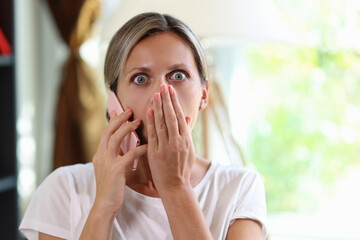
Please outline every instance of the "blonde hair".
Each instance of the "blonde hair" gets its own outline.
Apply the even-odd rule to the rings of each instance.
[[[208,78],[207,67],[205,55],[199,41],[195,35],[190,29],[190,28],[181,21],[169,15],[151,12],[140,14],[132,18],[119,29],[110,41],[105,60],[104,71],[105,83],[116,93],[117,83],[131,50],[142,40],[150,36],[160,33],[170,32],[175,34],[188,44],[192,51],[197,68],[201,81],[205,84],[207,84]]]

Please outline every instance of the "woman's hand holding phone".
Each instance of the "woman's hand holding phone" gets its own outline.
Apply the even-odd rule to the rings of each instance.
[[[131,108],[117,116],[115,111],[112,111],[110,115],[111,117],[108,126],[103,130],[99,146],[93,160],[96,179],[96,196],[94,204],[95,207],[99,207],[101,210],[111,214],[116,214],[120,209],[122,205],[124,197],[124,190],[126,182],[125,173],[133,164],[134,160],[146,153],[147,149],[147,145],[142,145],[132,149],[123,154],[120,145],[124,138],[130,133],[136,130],[140,125],[141,121],[137,119],[132,122],[128,121],[132,114]]]
[[[79,239],[110,239],[112,231],[114,219],[123,204],[126,179],[125,174],[128,169],[133,166],[133,161],[147,152],[147,145],[142,145],[132,149],[124,154],[121,149],[120,145],[124,138],[131,132],[138,128],[140,124],[140,120],[128,121],[132,114],[130,109],[117,116],[116,111],[111,111],[109,124],[103,131],[98,148],[93,158],[93,163],[96,181],[96,193],[95,200]]]

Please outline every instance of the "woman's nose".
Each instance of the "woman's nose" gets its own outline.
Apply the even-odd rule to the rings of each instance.
[[[169,85],[167,81],[165,80],[167,79],[158,79],[160,80],[156,81],[156,84],[154,84],[153,94],[157,93],[155,92],[160,92],[161,88],[161,86],[165,85],[167,87]]]
[[[168,87],[169,83],[164,79],[157,79],[152,85],[150,97],[149,102],[150,106],[153,98],[154,98],[155,94],[161,91],[161,86],[163,86],[163,85],[167,87]]]

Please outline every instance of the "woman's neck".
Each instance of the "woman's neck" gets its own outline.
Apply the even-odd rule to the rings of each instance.
[[[152,197],[160,197],[157,191],[154,183],[152,177],[150,169],[148,162],[147,156],[145,155],[138,159],[138,168],[134,171],[128,170],[126,177],[126,185],[135,191],[144,195]],[[210,161],[197,157],[196,157],[194,165],[192,169],[191,178],[191,183],[194,188],[202,179],[206,173],[210,165]]]
[[[126,185],[132,189],[142,194],[153,197],[159,197],[155,186],[152,177],[150,169],[147,158],[146,156],[143,156],[138,159],[138,165],[136,170],[134,171],[129,170],[127,173],[126,178]]]

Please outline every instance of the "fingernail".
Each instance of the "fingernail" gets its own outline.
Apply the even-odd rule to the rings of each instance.
[[[158,93],[160,92],[156,93],[154,97],[156,101],[160,102],[160,93]]]
[[[125,114],[127,114],[131,112],[132,111],[131,108],[127,108],[129,109],[126,109]]]
[[[175,91],[175,90],[171,84],[169,87],[169,91],[171,95],[173,95]]]
[[[139,119],[135,119],[133,122],[133,123],[138,124],[142,121]]]
[[[132,171],[136,171],[138,163],[138,159],[135,159],[133,163]]]
[[[165,94],[168,92],[168,87],[167,86],[163,84],[164,85],[161,85],[160,89],[161,87],[161,91],[164,95]]]
[[[191,123],[191,118],[192,120],[191,116],[187,116],[186,118],[185,116],[186,122],[188,125]]]
[[[152,117],[154,114],[154,113],[153,109],[149,109],[148,114],[148,116]]]

